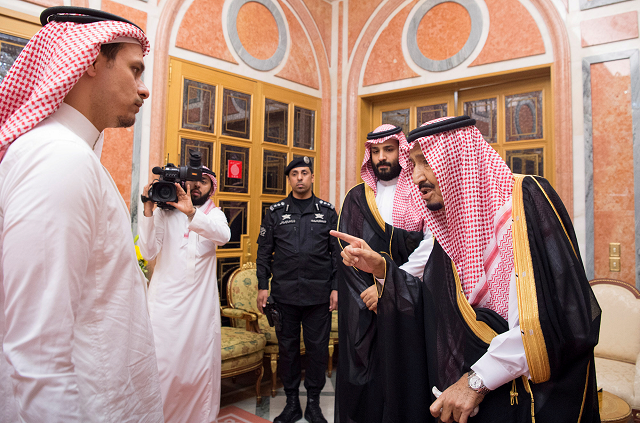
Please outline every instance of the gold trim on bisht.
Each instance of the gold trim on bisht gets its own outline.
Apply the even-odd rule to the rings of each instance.
[[[382,217],[378,209],[375,196],[375,192],[373,190],[369,185],[365,184],[365,194],[368,205],[375,219],[383,231],[385,230],[385,222]]]
[[[522,183],[526,176],[514,174],[514,185],[512,197],[512,214],[513,222],[512,227],[513,239],[514,264],[518,301],[519,321],[525,351],[531,379],[533,383],[541,383],[550,379],[550,367],[546,345],[540,323],[535,278],[532,261],[528,236],[526,218],[524,209]]]
[[[342,215],[342,207],[341,209],[338,218],[336,229],[336,231],[340,231],[340,223]],[[351,191],[352,190],[356,188],[356,187],[361,184],[358,184],[349,189],[349,190],[344,196],[341,204],[344,204],[344,201]],[[341,249],[344,250],[344,246],[342,245],[342,241],[339,237],[338,239],[338,243]]]
[[[477,320],[475,311],[468,301],[462,288],[461,283],[455,264],[452,259],[451,263],[456,284],[457,300],[458,306],[465,321],[474,334],[484,342],[490,344],[491,341],[497,334],[490,326],[483,322]]]

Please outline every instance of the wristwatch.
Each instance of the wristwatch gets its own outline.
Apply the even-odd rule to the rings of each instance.
[[[482,395],[485,395],[490,392],[490,389],[485,386],[483,381],[481,377],[476,373],[471,369],[468,374],[468,387]]]

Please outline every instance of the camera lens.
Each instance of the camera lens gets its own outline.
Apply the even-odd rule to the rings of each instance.
[[[170,186],[166,185],[162,185],[164,186],[161,186],[158,192],[158,197],[162,199],[163,201],[167,201],[171,199],[173,192],[173,191]]]

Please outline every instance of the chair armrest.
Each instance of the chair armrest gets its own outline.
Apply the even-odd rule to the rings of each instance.
[[[221,307],[221,314],[226,317],[233,318],[242,319],[246,321],[256,321],[258,317],[256,313],[250,312],[244,310],[231,308],[232,307]]]
[[[637,409],[639,404],[640,404],[640,353],[639,353],[636,360],[636,370],[634,380],[634,386],[633,384],[634,389],[633,394],[637,404],[633,404],[632,407]]]

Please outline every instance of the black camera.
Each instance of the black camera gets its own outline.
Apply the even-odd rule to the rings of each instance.
[[[189,150],[189,165],[178,167],[171,163],[167,163],[166,167],[155,167],[151,170],[154,174],[159,175],[159,179],[152,184],[148,192],[148,198],[152,201],[158,204],[159,207],[169,209],[173,207],[165,203],[177,201],[177,190],[174,183],[179,183],[184,187],[184,181],[198,181],[202,179],[202,173],[201,154],[199,151]]]

